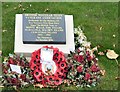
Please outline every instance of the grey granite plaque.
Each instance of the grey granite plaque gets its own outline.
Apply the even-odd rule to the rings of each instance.
[[[23,43],[26,44],[65,44],[66,42],[66,38],[65,17],[63,14],[23,14]]]

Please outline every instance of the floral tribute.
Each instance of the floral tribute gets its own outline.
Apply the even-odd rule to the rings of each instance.
[[[80,86],[81,87],[88,87],[95,86],[99,83],[101,76],[101,72],[99,67],[97,63],[98,60],[93,53],[95,52],[90,48],[91,43],[89,42],[87,42],[87,40],[86,36],[85,36],[80,28],[77,28],[75,31],[75,35],[76,49],[75,51],[68,55],[67,63],[69,67],[68,68],[68,72],[67,77],[69,81],[67,83],[68,85],[72,84],[78,87]]]
[[[41,49],[43,48],[39,49],[37,50],[32,53],[32,55],[30,63],[30,67],[32,71],[34,79],[35,79],[35,83],[39,83],[45,87],[53,86],[57,86],[61,84],[64,79],[66,78],[67,68],[66,60],[64,56],[63,52],[59,51],[59,49],[57,48],[50,47],[46,46],[42,47],[48,49],[52,49],[53,51],[53,62],[50,66],[50,63],[46,64],[48,63],[44,64],[45,61],[41,62],[40,59],[41,61]],[[47,56],[46,57],[47,59]]]
[[[31,71],[29,67],[29,63],[25,57],[23,55],[19,56],[18,56],[14,54],[9,54],[9,56],[5,58],[4,59],[2,66],[3,72],[1,83],[3,86],[11,87],[14,86],[16,88],[24,87],[30,85],[28,84],[32,84],[34,81],[31,75]],[[17,71],[12,71],[11,67],[9,66],[11,65],[15,65],[20,67],[21,71],[21,73],[15,72]]]
[[[73,85],[74,85],[82,87],[86,87],[95,86],[99,83],[101,74],[100,69],[97,63],[98,59],[97,61],[97,57],[96,59],[95,56],[91,56],[89,51],[77,49],[75,52],[71,52],[71,54],[69,55],[67,63],[69,67],[68,69],[69,71],[67,75],[67,77]],[[69,85],[71,84],[69,83],[68,83]]]

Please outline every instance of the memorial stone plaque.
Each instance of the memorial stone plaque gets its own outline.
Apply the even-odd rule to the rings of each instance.
[[[65,16],[62,14],[23,14],[23,43],[26,44],[66,44],[66,35],[65,20]]]

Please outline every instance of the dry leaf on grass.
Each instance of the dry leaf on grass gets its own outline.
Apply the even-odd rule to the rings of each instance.
[[[19,4],[18,7],[21,8],[22,6],[22,4]]]
[[[14,10],[18,9],[16,8],[18,7],[14,7]]]
[[[108,50],[106,54],[106,56],[110,59],[118,59],[116,58],[120,55],[116,54],[117,53],[113,50]]]
[[[98,52],[98,55],[103,56],[101,55],[105,55],[104,52]]]
[[[117,53],[113,50],[107,50],[106,57],[107,55],[107,58],[111,59],[115,59],[117,64],[118,64],[117,57],[120,55],[116,54]]]
[[[103,28],[104,27],[100,27],[99,31],[100,29],[100,32]]]
[[[114,49],[116,46],[114,43],[113,45]]]
[[[3,30],[2,32],[7,32],[7,30]]]
[[[98,47],[97,46],[93,48],[92,49],[93,53],[94,51],[98,51]]]
[[[25,11],[25,8],[21,9],[24,11]]]
[[[106,71],[104,70],[100,70],[102,76],[104,76]]]

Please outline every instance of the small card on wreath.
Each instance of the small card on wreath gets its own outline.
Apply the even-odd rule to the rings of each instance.
[[[54,61],[53,60],[53,49],[46,48],[42,48],[41,51],[41,58],[40,62],[42,63],[42,70],[46,75],[53,74],[55,73],[56,69],[56,65]]]
[[[22,74],[21,71],[21,70],[20,66],[16,65],[10,64],[10,67],[12,71],[17,73]]]

